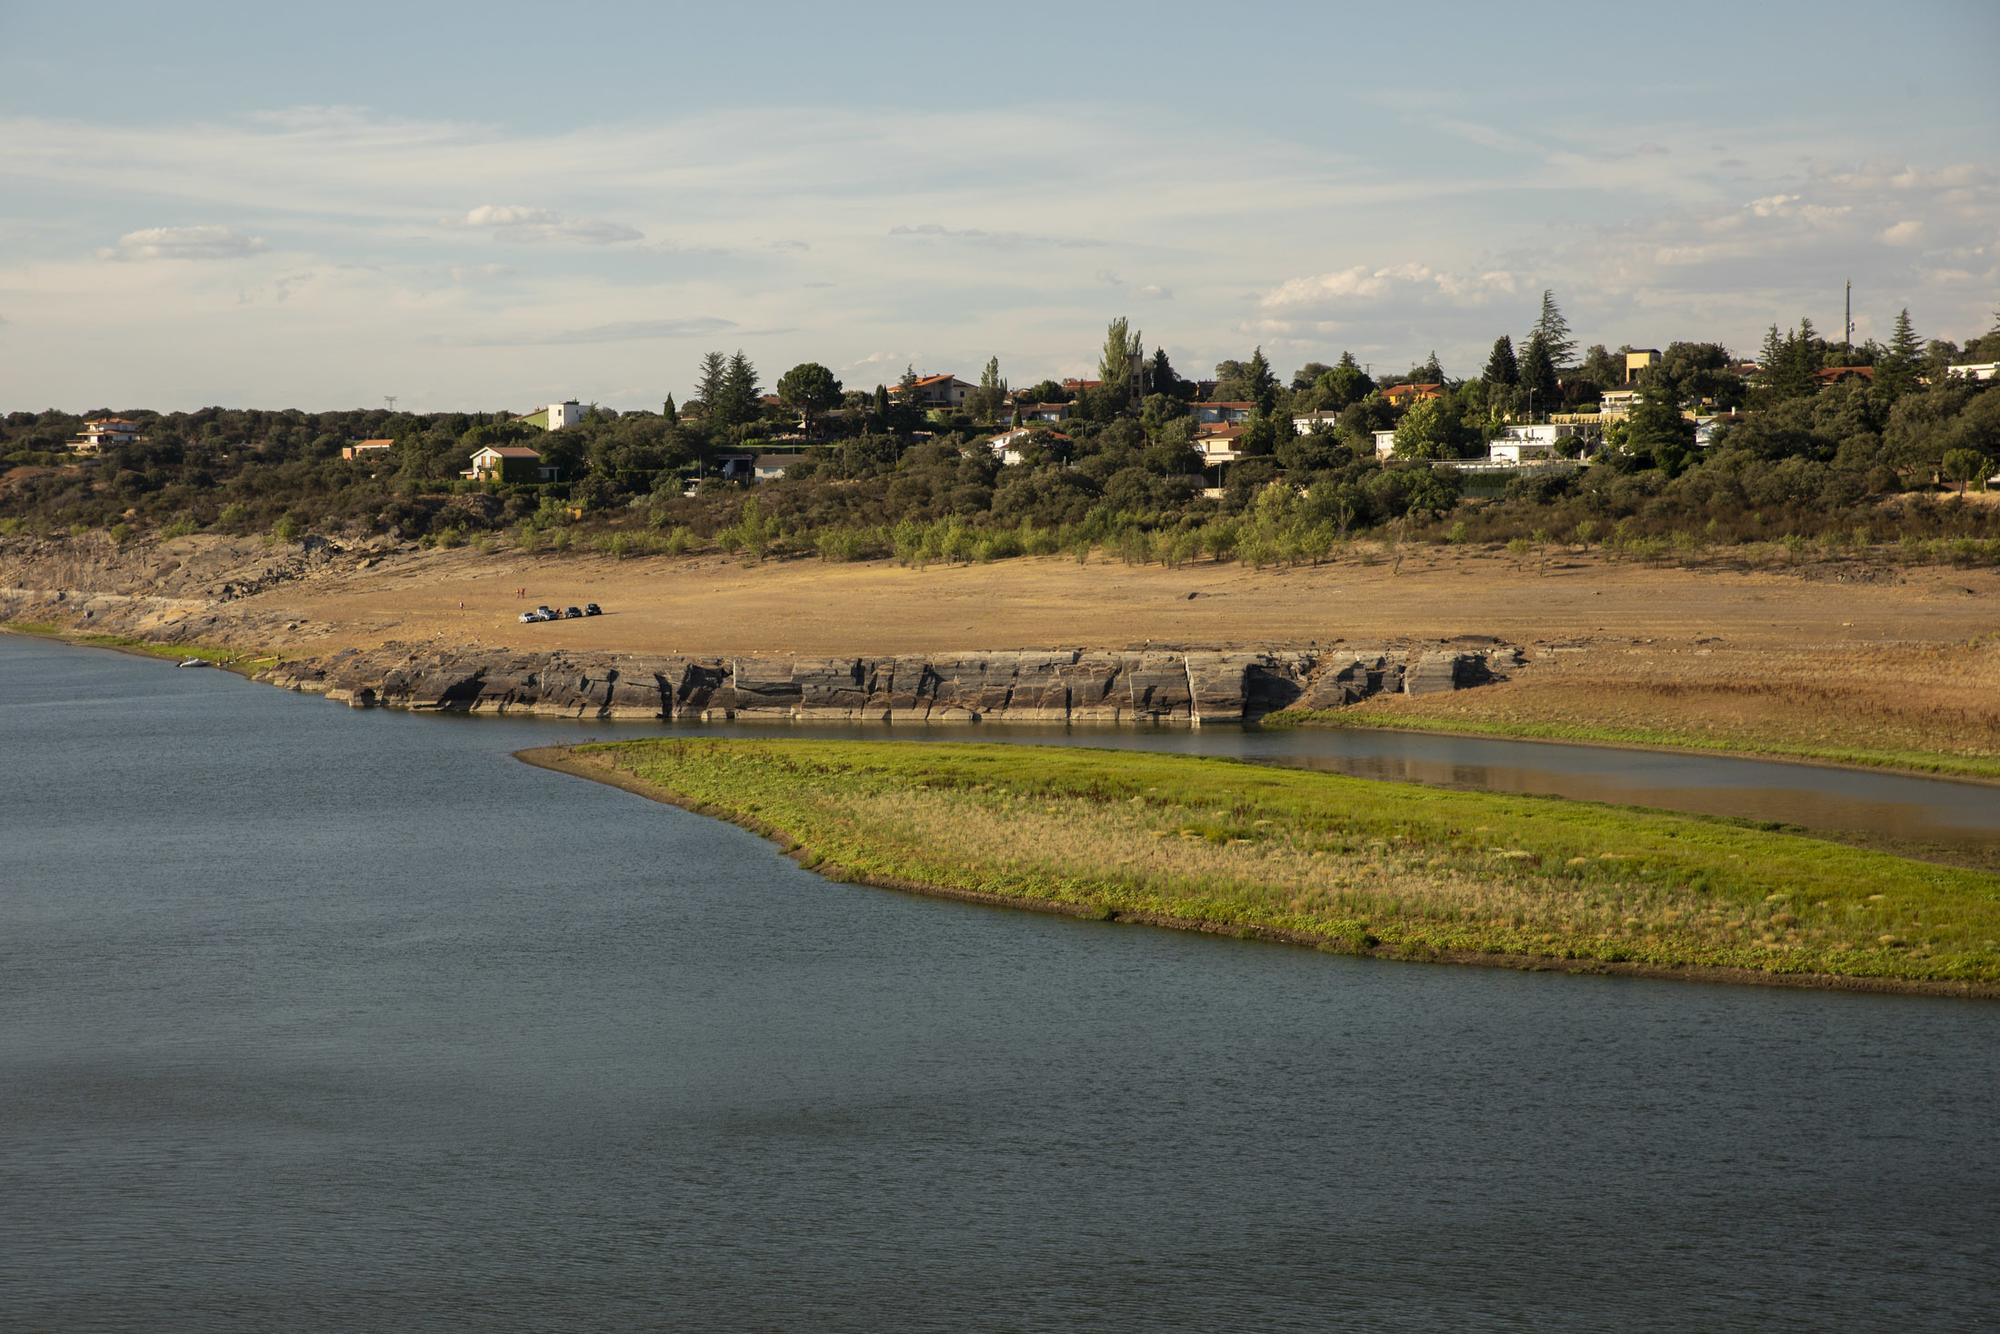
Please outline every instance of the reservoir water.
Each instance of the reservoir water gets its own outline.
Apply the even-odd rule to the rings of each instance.
[[[2000,1005],[1393,964],[926,900],[822,881],[743,831],[512,760],[510,750],[576,734],[562,725],[351,712],[208,672],[0,637],[0,1328],[761,1328],[1975,1328],[2000,1322]]]

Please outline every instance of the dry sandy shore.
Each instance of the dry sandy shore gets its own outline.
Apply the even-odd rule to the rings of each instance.
[[[1653,568],[1573,553],[1540,565],[1486,550],[1424,549],[1400,563],[1353,557],[1323,567],[1257,571],[1240,564],[1132,568],[1102,557],[1025,559],[962,567],[776,561],[754,566],[718,556],[618,561],[602,556],[350,549],[306,560],[255,541],[194,537],[118,553],[98,539],[0,549],[0,619],[71,619],[77,600],[52,604],[53,590],[84,589],[119,600],[95,624],[167,638],[221,640],[304,658],[389,643],[534,651],[828,657],[1053,647],[1372,645],[1483,636],[1527,647],[1532,661],[1511,683],[1436,700],[1382,699],[1358,707],[1378,714],[1419,709],[1472,721],[1548,721],[1761,734],[1802,745],[1900,747],[2000,757],[2000,572],[1845,561],[1792,570],[1749,569],[1720,560],[1693,569]],[[564,607],[596,601],[603,617],[522,626],[517,613],[540,602]]]

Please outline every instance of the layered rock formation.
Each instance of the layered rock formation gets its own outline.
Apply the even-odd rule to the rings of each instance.
[[[1319,649],[1256,652],[1185,649],[1019,651],[846,659],[697,658],[419,650],[392,645],[273,667],[260,680],[363,707],[535,714],[606,719],[977,722],[982,721],[1193,725],[1247,722],[1282,709],[1338,707],[1383,691],[1421,693],[1458,689],[1500,678],[1521,659],[1513,648]]]

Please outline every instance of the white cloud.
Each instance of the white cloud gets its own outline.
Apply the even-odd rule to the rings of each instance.
[[[1382,300],[1399,292],[1421,296],[1433,294],[1475,301],[1497,294],[1512,294],[1517,283],[1512,273],[1495,269],[1466,274],[1437,270],[1420,263],[1412,262],[1394,266],[1375,268],[1362,266],[1286,280],[1260,297],[1260,305],[1267,310],[1314,309],[1345,303]]]
[[[1906,246],[1914,244],[1920,239],[1924,226],[1921,220],[1901,220],[1886,228],[1879,234],[1879,238],[1883,243],[1893,246]]]
[[[514,205],[487,204],[473,207],[456,225],[478,229],[491,229],[499,239],[516,242],[570,242],[594,245],[613,244],[643,240],[643,233],[623,224],[602,220],[574,218],[552,210]]]
[[[245,258],[266,248],[260,237],[247,236],[221,225],[198,225],[194,226],[146,228],[123,234],[115,245],[98,251],[100,258],[119,261],[188,260],[221,260]]]

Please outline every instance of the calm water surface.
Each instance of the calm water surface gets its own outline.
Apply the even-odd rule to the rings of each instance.
[[[2000,1321],[1999,1006],[1399,965],[922,900],[821,881],[742,831],[511,760],[509,749],[575,733],[542,724],[351,712],[206,673],[0,636],[0,1328],[1426,1328],[1434,1326],[1971,1329]]]

